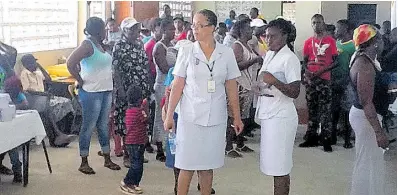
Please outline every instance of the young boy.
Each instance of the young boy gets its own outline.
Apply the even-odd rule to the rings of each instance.
[[[130,86],[127,92],[127,96],[129,105],[129,108],[126,110],[125,121],[127,132],[126,131],[125,142],[126,148],[128,152],[131,165],[125,178],[121,182],[120,188],[124,193],[129,194],[142,194],[143,192],[139,185],[143,175],[143,168],[144,158],[145,144],[148,138],[146,129],[147,121],[147,115],[144,109],[141,88],[137,86]]]
[[[217,29],[217,33],[214,36],[215,40],[221,44],[222,44],[227,32],[228,32],[228,29],[225,23],[221,22],[220,22]]]

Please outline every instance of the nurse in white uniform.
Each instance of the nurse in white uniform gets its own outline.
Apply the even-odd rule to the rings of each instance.
[[[262,85],[260,85],[260,96],[257,104],[256,117],[261,120],[261,137],[260,160],[260,167],[262,172],[267,175],[274,176],[274,195],[285,195],[289,194],[290,182],[290,174],[293,164],[292,155],[294,142],[298,124],[298,118],[295,106],[294,107],[293,99],[298,97],[300,92],[300,62],[296,55],[291,51],[287,45],[287,37],[290,32],[290,23],[282,18],[269,22],[266,32],[266,40],[270,51],[266,54],[263,65],[259,73],[259,79]]]
[[[217,24],[217,17],[211,10],[202,10],[195,14],[192,27],[196,42],[190,45],[184,46],[179,50],[176,64],[173,73],[175,77],[173,86],[170,97],[167,115],[164,125],[166,130],[172,128],[174,111],[179,101],[179,109],[178,130],[176,142],[175,167],[181,169],[178,181],[178,195],[187,195],[189,187],[194,171],[198,171],[202,195],[210,195],[212,186],[213,170],[222,167],[224,164],[225,152],[224,154],[227,123],[227,94],[234,120],[233,125],[237,134],[240,134],[243,128],[239,110],[237,83],[235,79],[241,75],[232,49],[216,42],[213,35]]]

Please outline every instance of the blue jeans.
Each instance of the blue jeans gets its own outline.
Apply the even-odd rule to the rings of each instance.
[[[9,151],[8,152],[10,159],[10,161],[12,165],[12,169],[15,175],[17,173],[21,174],[22,172],[22,167],[21,169],[22,164],[20,160],[19,159],[19,147],[17,147]]]
[[[89,149],[90,145],[91,137],[94,127],[98,128],[97,129],[99,142],[103,153],[108,154],[110,153],[109,134],[108,129],[109,113],[111,108],[112,98],[112,91],[98,92],[87,92],[82,89],[79,89],[79,98],[82,109],[82,117],[83,119],[81,129],[79,136],[79,141],[80,157],[87,157],[89,154]]]
[[[125,178],[124,179],[124,183],[127,185],[134,185],[139,186],[140,183],[143,175],[143,169],[144,157],[145,145],[143,144],[129,144],[125,146],[128,152],[131,165]]]

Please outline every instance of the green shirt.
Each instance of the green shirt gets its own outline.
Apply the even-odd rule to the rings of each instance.
[[[349,75],[349,65],[351,57],[354,53],[356,49],[355,48],[354,42],[352,40],[347,42],[343,43],[339,40],[335,42],[338,50],[338,55],[337,59],[338,63],[337,67],[332,70],[332,80],[337,83],[346,84],[347,84],[347,80]]]

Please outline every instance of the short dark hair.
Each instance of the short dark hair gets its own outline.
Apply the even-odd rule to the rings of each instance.
[[[268,25],[267,24],[267,28],[275,27],[279,29],[280,29],[282,34],[286,34],[288,35],[292,34],[292,30],[293,30],[292,26],[293,24],[291,22],[281,18],[278,19],[270,21]]]
[[[108,18],[106,21],[106,25],[110,22],[115,22],[115,19],[113,18]]]
[[[379,31],[381,28],[382,27],[378,24],[374,24],[374,25]]]
[[[151,31],[155,31],[156,26],[157,27],[160,27],[162,22],[162,19],[160,18],[154,18],[150,20],[149,23],[149,27]]]
[[[200,10],[198,13],[206,17],[207,18],[207,22],[211,25],[213,25],[215,28],[217,25],[217,18],[216,14],[212,11],[207,9],[202,9],[204,10]]]
[[[242,36],[241,31],[244,27],[246,25],[248,25],[250,28],[250,24],[251,20],[249,19],[243,19],[245,20],[240,20],[235,23],[234,25],[234,29],[236,29],[236,35],[238,38]]]
[[[166,19],[162,19],[160,23],[160,27],[161,31],[164,31],[168,26],[169,25],[174,25],[173,21],[171,20]]]
[[[383,25],[391,25],[391,21],[387,20],[383,22]]]
[[[253,7],[253,8],[250,9],[254,11],[258,14],[259,14],[259,12],[258,8]]]
[[[139,86],[133,85],[132,85],[128,88],[127,93],[128,103],[131,105],[135,107],[138,107],[143,103],[141,102],[143,97],[142,96],[142,90]]]
[[[227,28],[226,24],[224,22],[220,22],[218,25],[219,28]]]
[[[95,36],[96,37],[100,35],[101,31],[105,29],[105,24],[103,20],[101,18],[97,17],[90,17],[86,22],[86,26],[84,30],[84,34],[87,35]]]
[[[326,26],[326,30],[329,31],[335,31],[336,29],[335,25],[331,24],[327,24]]]
[[[164,4],[163,6],[163,10],[165,8],[169,8],[170,10],[170,6],[168,4]]]
[[[338,20],[337,23],[338,24],[345,26],[349,32],[350,31],[353,30],[355,27],[354,26],[349,20],[345,19],[340,19],[342,20]]]
[[[324,18],[323,15],[319,14],[314,14],[311,19],[311,20],[315,18],[318,18],[323,20],[324,22]]]
[[[237,20],[239,21],[240,20],[250,19],[250,17],[246,14],[241,14],[239,15]]]

